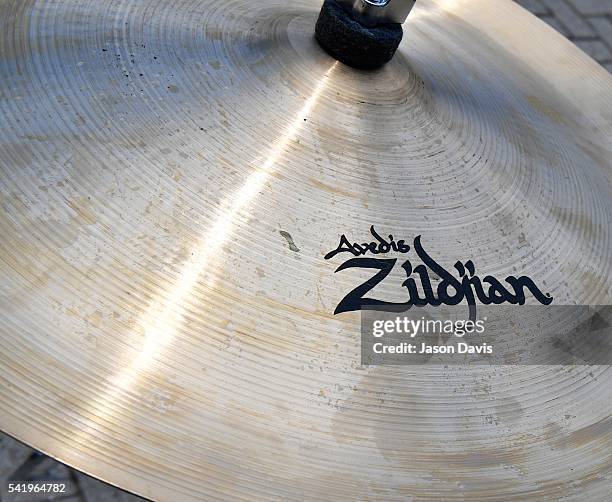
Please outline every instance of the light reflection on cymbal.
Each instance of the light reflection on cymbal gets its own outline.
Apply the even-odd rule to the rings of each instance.
[[[193,247],[179,274],[177,281],[158,293],[157,297],[149,306],[137,323],[144,335],[142,347],[129,365],[110,379],[111,388],[105,395],[96,397],[93,413],[97,418],[108,419],[112,416],[112,404],[119,395],[135,385],[142,372],[148,371],[157,358],[172,341],[179,330],[184,318],[185,304],[189,299],[194,287],[202,278],[204,270],[214,266],[215,258],[221,248],[235,230],[236,222],[259,192],[274,170],[277,162],[287,146],[296,136],[304,126],[305,120],[312,111],[338,64],[336,61],[322,77],[300,110],[280,137],[274,141],[267,156],[260,166],[252,166],[255,170],[247,179],[241,188],[221,203],[214,225],[209,229]],[[207,288],[213,288],[217,279],[210,273],[205,282]],[[84,428],[80,435],[84,435],[88,428]]]

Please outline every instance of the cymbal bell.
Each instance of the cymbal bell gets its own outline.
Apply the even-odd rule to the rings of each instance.
[[[321,1],[74,0],[59,2],[8,0],[0,4],[0,292],[0,429],[49,455],[101,479],[151,499],[501,499],[581,497],[603,501],[609,490],[612,402],[610,366],[365,366],[360,364],[360,312],[333,313],[341,298],[372,274],[334,273],[342,261],[324,258],[345,234],[351,242],[368,242],[371,227],[410,243],[417,235],[442,264],[473,259],[481,276],[529,275],[560,305],[611,305],[612,78],[589,57],[510,0],[418,0],[404,28],[404,37],[394,59],[374,72],[343,66],[319,47],[313,35]],[[395,270],[377,292],[393,302],[403,299],[400,271]]]

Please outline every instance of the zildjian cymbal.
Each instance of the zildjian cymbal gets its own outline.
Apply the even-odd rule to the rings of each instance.
[[[337,62],[313,38],[321,1],[6,0],[0,4],[0,383],[0,427],[7,433],[68,464],[135,493],[155,499],[256,499],[507,500],[608,499],[611,479],[612,372],[607,365],[365,365],[360,358],[360,311],[364,299],[406,303],[407,259],[418,291],[424,286],[414,270],[426,255],[458,281],[466,277],[479,303],[475,277],[500,279],[485,295],[519,302],[505,277],[530,278],[542,297],[521,286],[527,305],[611,305],[612,78],[593,60],[516,4],[505,0],[418,0],[403,28],[404,37],[392,61],[376,70],[358,70]],[[366,294],[354,290],[376,271],[345,267],[348,259],[399,259],[386,278]],[[350,309],[334,314],[339,303],[352,292]]]

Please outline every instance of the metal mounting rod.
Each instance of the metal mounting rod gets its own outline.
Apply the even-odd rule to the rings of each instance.
[[[403,24],[406,20],[416,1],[417,0],[336,0],[340,5],[351,14],[353,18],[365,26],[371,27],[376,25],[394,23],[399,24]]]

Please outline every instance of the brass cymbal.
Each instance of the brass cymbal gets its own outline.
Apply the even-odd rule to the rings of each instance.
[[[394,59],[378,71],[358,71],[333,60],[313,39],[320,1],[104,0],[6,0],[0,4],[0,382],[0,429],[65,463],[138,494],[155,499],[525,499],[607,499],[610,487],[612,432],[612,373],[609,366],[361,366],[358,310],[333,315],[339,300],[371,274],[334,273],[341,261],[324,258],[344,233],[351,242],[367,242],[371,227],[411,243],[417,235],[442,264],[473,259],[481,276],[529,275],[561,305],[611,305],[612,215],[612,78],[589,57],[517,5],[507,0],[419,0],[404,27],[404,38]],[[378,290],[380,296],[400,301],[397,270]]]

